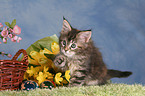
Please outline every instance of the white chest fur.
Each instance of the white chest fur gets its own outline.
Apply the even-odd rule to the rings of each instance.
[[[76,71],[80,68],[79,63],[78,61],[74,60],[70,60],[69,64],[68,62],[68,67],[70,71],[70,74],[73,75],[75,71]]]

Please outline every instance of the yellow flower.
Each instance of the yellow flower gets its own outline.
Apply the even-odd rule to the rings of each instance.
[[[49,58],[42,57],[41,59],[40,57],[38,63],[43,66],[46,66],[51,68],[53,63],[52,60],[48,59]]]
[[[38,61],[36,60],[34,60],[29,57],[28,58],[28,62],[31,64],[35,65],[39,65]]]
[[[24,74],[24,81],[25,79],[28,80],[29,75],[26,71]]]
[[[46,73],[47,73],[47,72],[49,68],[49,67],[44,66],[43,72]]]
[[[52,68],[52,65],[53,63],[52,60],[49,59],[44,55],[44,53],[42,52],[42,50],[40,50],[40,52],[37,52],[37,51],[32,51],[30,53],[31,56],[33,59],[31,59],[30,57],[28,57],[28,60],[30,64],[33,64],[33,65],[42,65],[42,66],[46,66]],[[34,59],[34,60],[33,59]]]
[[[60,49],[59,51],[59,44],[58,43],[54,41],[54,42],[51,43],[51,49],[53,53],[54,55],[55,53],[55,55],[59,53]]]
[[[32,65],[30,68],[25,71],[28,73],[30,77],[34,75],[36,72],[36,71],[33,67]]]
[[[38,67],[33,68],[35,67],[32,66],[26,70],[26,72],[24,76],[25,79],[28,79],[29,76],[31,79],[38,80],[38,84],[40,84],[46,80],[52,80],[53,82],[53,79],[55,80],[56,84],[61,84],[59,83],[63,81],[63,78],[61,77],[62,73],[58,73],[55,75],[55,79],[54,76],[54,75],[47,71],[49,71],[49,68],[53,68],[55,71],[55,67],[52,60],[47,58],[44,54],[53,54],[55,55],[59,53],[59,45],[58,43],[54,41],[54,42],[51,43],[51,51],[45,48],[44,49],[39,51],[40,52],[35,51],[31,51],[29,55],[31,56],[27,58],[29,59],[28,60],[30,64],[37,65],[42,65]]]
[[[40,67],[35,67],[35,69],[32,65],[30,68],[25,71],[29,74],[30,77],[37,74],[41,69],[42,71],[42,68]]]
[[[43,67],[41,66],[37,66],[39,67],[35,67],[35,68],[38,72],[43,70]]]
[[[54,41],[54,42],[51,43],[51,48],[52,52],[49,50],[45,48],[43,49],[45,50],[40,50],[40,54],[43,55],[45,54],[43,53],[48,54],[54,54],[55,55],[59,53],[59,44],[58,43]]]
[[[39,72],[39,74],[37,78],[36,78],[38,81],[39,86],[42,82],[46,81],[46,76],[47,75],[43,74],[43,72]]]
[[[48,60],[46,58],[42,57],[40,59],[39,57],[38,63],[42,65],[43,64],[49,63],[48,62]]]
[[[64,77],[65,77],[61,83],[62,84],[60,85],[67,84],[71,81],[69,81],[70,79],[70,70],[67,70],[65,73]]]
[[[71,76],[70,75],[70,70],[67,70],[65,73],[65,79],[69,82],[71,81],[69,81]]]
[[[62,83],[59,83],[63,81],[63,80],[62,76],[61,78],[62,73],[57,73],[55,76],[55,83],[59,85]]]
[[[53,75],[51,73],[47,72],[49,68],[45,66],[44,67],[44,68],[43,72],[45,76],[46,74],[46,78],[50,80],[53,80]]]
[[[35,51],[31,51],[30,54],[30,55],[33,59],[32,60],[29,56],[28,59],[29,63],[35,65],[40,65],[38,61],[41,57],[44,57],[42,56],[41,56],[39,52]]]
[[[39,52],[42,56],[48,58],[43,54],[51,54],[53,53],[49,50],[45,48],[43,49],[45,50],[40,50],[40,52]]]
[[[31,51],[30,54],[32,58],[38,62],[39,58],[43,57],[39,52],[35,51]]]

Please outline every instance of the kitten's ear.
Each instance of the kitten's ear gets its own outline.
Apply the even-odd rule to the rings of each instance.
[[[68,21],[63,17],[63,25],[61,33],[67,33],[72,30],[72,28]]]
[[[77,36],[80,40],[81,41],[86,43],[89,42],[90,38],[91,38],[91,34],[92,34],[91,30],[86,30],[88,31],[81,31],[80,34],[79,32]]]

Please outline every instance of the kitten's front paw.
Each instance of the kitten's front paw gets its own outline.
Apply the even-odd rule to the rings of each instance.
[[[54,63],[56,66],[63,67],[65,66],[65,61],[64,57],[60,56],[59,56],[55,58]]]
[[[65,65],[66,63],[66,58],[62,55],[60,55],[56,57],[54,61],[54,65],[58,68],[59,71],[65,71],[66,67]]]

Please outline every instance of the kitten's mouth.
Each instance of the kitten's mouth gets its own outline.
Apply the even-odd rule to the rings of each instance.
[[[74,52],[66,51],[62,51],[62,52],[65,56],[70,57],[74,56],[75,53]]]

